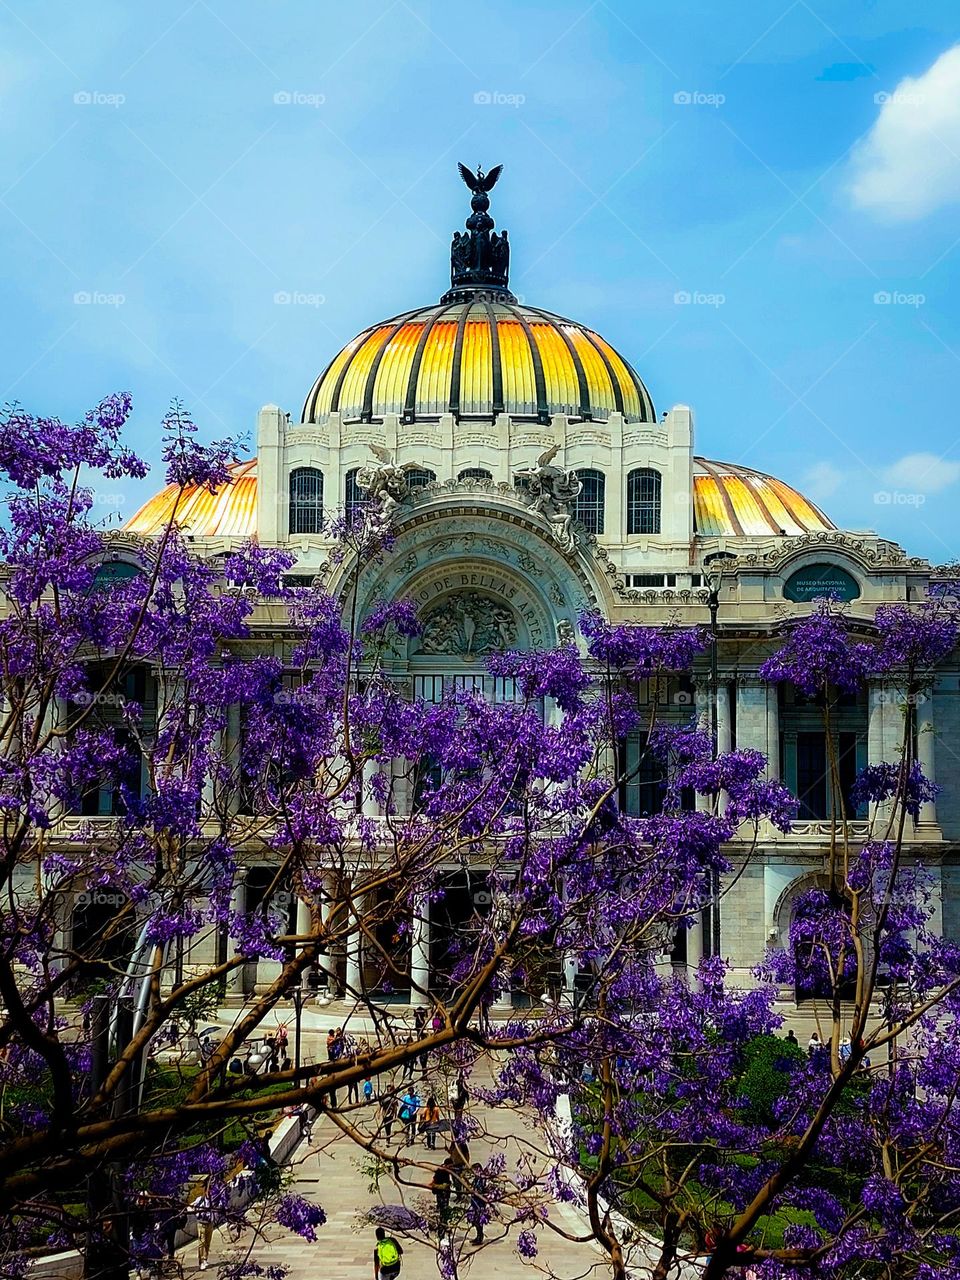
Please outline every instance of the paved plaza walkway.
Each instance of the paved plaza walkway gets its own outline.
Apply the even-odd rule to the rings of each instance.
[[[378,1204],[402,1202],[417,1212],[431,1213],[430,1168],[445,1156],[444,1135],[440,1134],[436,1151],[426,1151],[420,1138],[416,1146],[403,1147],[402,1125],[395,1123],[390,1149],[424,1166],[407,1170],[404,1176],[413,1184],[400,1191],[390,1176],[382,1178],[379,1191],[372,1184],[371,1157],[325,1117],[314,1126],[312,1147],[302,1144],[293,1163],[294,1191],[323,1207],[328,1219],[314,1244],[273,1226],[266,1230],[266,1239],[253,1246],[252,1258],[263,1267],[278,1263],[288,1267],[291,1280],[372,1280],[373,1228],[359,1225],[360,1215]],[[517,1226],[508,1231],[496,1221],[486,1227],[488,1243],[478,1250],[465,1245],[473,1230],[464,1222],[452,1229],[458,1255],[458,1276],[475,1280],[529,1280],[545,1274],[568,1280],[609,1275],[601,1253],[592,1243],[568,1241],[547,1230],[539,1231],[540,1253],[534,1261],[523,1260],[516,1251]],[[474,1129],[479,1124],[483,1134],[470,1141],[470,1161],[485,1161],[495,1152],[503,1153],[508,1173],[527,1167],[543,1170],[544,1163],[531,1122],[511,1107],[491,1108],[472,1097],[467,1113]],[[402,1280],[417,1280],[438,1276],[436,1242],[401,1239],[404,1249]],[[311,1012],[304,1017],[304,1059],[323,1057],[319,1047],[326,1030],[345,1021],[342,1012]],[[582,1218],[567,1206],[553,1205],[549,1216],[574,1237],[585,1235]],[[216,1260],[234,1256],[254,1239],[250,1233],[235,1246],[218,1231],[211,1254],[210,1274],[215,1272]],[[377,1123],[376,1105],[360,1108],[358,1126],[370,1133]],[[187,1276],[196,1274],[196,1246],[190,1246],[183,1256]],[[349,1027],[358,1037],[369,1032],[369,1024],[350,1019]],[[437,1096],[443,1106],[447,1090],[444,1084]],[[418,1070],[416,1080],[421,1095],[425,1097]]]

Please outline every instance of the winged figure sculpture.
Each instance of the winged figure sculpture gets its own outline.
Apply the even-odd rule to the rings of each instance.
[[[566,551],[571,552],[576,549],[576,535],[573,528],[575,503],[582,489],[582,483],[574,471],[553,465],[553,461],[562,447],[557,442],[538,457],[535,467],[516,470],[515,477],[525,480],[532,510],[540,513],[551,527],[555,538]]]
[[[409,485],[403,468],[398,467],[391,451],[380,445],[371,443],[369,447],[379,465],[360,468],[356,476],[356,487],[366,493],[368,500],[379,507],[382,518],[387,519],[393,511],[409,493]]]
[[[494,166],[485,176],[479,164],[475,175],[467,166],[458,161],[458,169],[463,180],[470,190],[475,193],[481,192],[489,193],[498,180],[503,168],[502,164]]]

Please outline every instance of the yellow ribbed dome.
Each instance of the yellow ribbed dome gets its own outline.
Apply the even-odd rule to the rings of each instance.
[[[344,421],[376,421],[395,413],[405,422],[435,419],[448,411],[460,419],[491,419],[503,411],[515,418],[548,423],[552,414],[563,414],[575,419],[605,420],[616,411],[628,422],[655,422],[654,408],[648,390],[626,360],[598,334],[571,320],[499,297],[493,300],[472,296],[417,309],[370,327],[345,346],[318,378],[305,401],[302,421],[322,423],[336,411]]]

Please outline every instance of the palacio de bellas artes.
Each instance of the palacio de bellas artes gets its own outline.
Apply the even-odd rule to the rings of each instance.
[[[382,597],[412,601],[423,629],[390,658],[390,680],[429,701],[466,688],[496,700],[516,697],[514,681],[485,672],[488,655],[580,643],[578,616],[589,609],[618,624],[710,626],[711,643],[687,675],[645,682],[637,695],[661,724],[713,723],[718,750],[757,749],[800,802],[788,833],[764,823],[747,862],[723,876],[716,899],[662,956],[675,969],[695,968],[704,955],[723,955],[737,981],[746,983],[768,947],[786,945],[796,895],[821,881],[834,816],[827,737],[814,701],[760,676],[790,624],[828,596],[867,632],[878,605],[922,600],[939,571],[879,534],[843,530],[790,483],[745,465],[709,459],[698,454],[693,407],[680,403],[659,411],[631,361],[585,323],[520,303],[509,288],[510,241],[488,212],[500,165],[485,173],[459,166],[471,195],[466,231],[453,233],[449,287],[436,302],[375,322],[337,352],[309,388],[301,412],[267,404],[256,417],[256,456],[233,465],[228,482],[215,489],[168,487],[149,500],[110,541],[110,574],[138,571],[144,538],[159,537],[173,515],[196,553],[212,563],[249,538],[295,553],[290,585],[338,584],[324,519],[374,494],[389,516],[396,541],[361,583],[360,614]],[[960,727],[957,654],[951,654],[913,710],[916,759],[943,788],[909,823],[908,847],[934,874],[938,929],[960,935],[960,791],[950,766]],[[838,705],[830,731],[844,797],[859,771],[896,755],[904,728],[904,705],[894,686],[879,678]],[[442,871],[446,891],[432,922],[428,904],[412,921],[412,966],[393,997],[427,1000],[439,938],[467,922],[490,898],[481,873],[453,864]],[[661,771],[639,732],[620,740],[620,802],[631,815],[657,812],[661,804]],[[360,949],[344,951],[337,980],[352,992],[377,976]],[[251,862],[237,894],[247,905],[260,901],[275,864]],[[844,803],[848,833],[861,840],[877,826],[879,805]],[[236,998],[271,980],[280,964],[261,960],[235,977]],[[267,608],[255,629],[281,647],[285,629]],[[572,994],[578,975],[558,957],[557,976]],[[383,813],[374,796],[367,797],[371,818]],[[939,779],[936,764],[941,741],[945,766]],[[291,928],[299,905],[290,898]]]
[[[0,418],[0,1280],[367,1280],[960,1280],[960,560],[955,553],[956,206],[960,205],[960,33],[949,5],[901,21],[889,5],[677,5],[359,0],[352,6],[181,0],[156,12],[10,4],[0,11],[14,54],[0,56],[0,127],[10,152],[0,210],[8,282]]]

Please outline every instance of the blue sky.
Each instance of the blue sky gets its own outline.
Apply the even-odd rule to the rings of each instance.
[[[174,0],[158,5],[0,2],[0,128],[5,156],[0,221],[7,294],[0,378],[4,395],[36,411],[73,418],[107,392],[125,387],[135,396],[134,443],[156,462],[159,421],[171,396],[182,396],[207,435],[253,431],[257,407],[275,401],[298,416],[313,377],[343,343],[374,320],[437,298],[446,285],[449,237],[468,211],[455,161],[506,166],[491,210],[513,241],[512,287],[528,301],[595,326],[637,366],[660,409],[682,401],[695,408],[698,453],[766,469],[804,488],[845,528],[874,528],[939,563],[958,556],[960,284],[960,16],[954,3],[752,0],[748,3],[506,2]],[[160,481],[115,495],[120,519]]]

